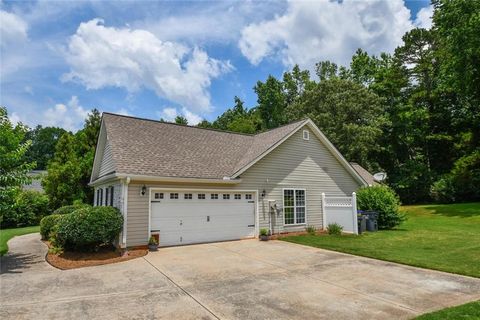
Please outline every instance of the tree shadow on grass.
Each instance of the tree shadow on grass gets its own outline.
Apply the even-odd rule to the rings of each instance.
[[[440,215],[448,217],[460,217],[467,218],[476,216],[480,216],[480,203],[467,203],[463,204],[443,205],[436,205],[428,206],[428,210],[432,210],[432,214]]]

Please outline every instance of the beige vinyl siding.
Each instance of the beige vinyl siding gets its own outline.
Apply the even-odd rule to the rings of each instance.
[[[111,148],[109,143],[108,140],[106,140],[103,154],[102,161],[100,165],[99,173],[99,177],[101,177],[114,171],[115,169]]]
[[[230,190],[258,190],[259,197],[258,208],[259,228],[270,228],[268,200],[275,200],[277,204],[283,207],[283,188],[301,188],[306,189],[306,224],[297,226],[284,226],[282,209],[279,214],[275,213],[272,217],[273,232],[303,231],[307,225],[312,225],[318,228],[322,228],[322,218],[321,193],[324,192],[330,196],[350,195],[361,186],[317,138],[311,131],[309,141],[303,140],[302,134],[303,130],[301,129],[241,175],[242,182],[236,185],[200,184],[159,183],[145,182],[146,187],[171,188],[210,189],[215,190],[221,189]],[[128,200],[127,246],[146,245],[148,238],[148,221],[149,199],[148,194],[141,196],[140,191],[144,183],[133,180],[129,186]],[[263,200],[260,195],[264,188],[267,193]]]

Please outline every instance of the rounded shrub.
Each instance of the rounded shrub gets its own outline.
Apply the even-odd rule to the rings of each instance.
[[[41,219],[40,224],[40,233],[43,240],[48,240],[50,237],[51,233],[53,230],[59,219],[63,215],[53,214],[52,214]]]
[[[365,211],[376,211],[378,214],[378,227],[381,229],[390,229],[395,227],[405,220],[405,217],[399,213],[400,200],[397,194],[393,190],[386,186],[380,185],[382,186],[374,186],[362,188],[357,192],[357,199],[358,209]]]
[[[61,207],[57,209],[52,213],[54,214],[58,214],[60,215],[69,214],[79,209],[84,208],[91,208],[91,205],[82,203],[76,203],[78,204],[69,205]]]
[[[119,234],[122,228],[123,222],[123,218],[119,210],[113,207],[85,207],[76,210],[70,214],[64,215],[58,222],[58,227],[56,230],[56,241],[58,245],[68,250],[88,251],[93,250],[102,245],[112,243]]]

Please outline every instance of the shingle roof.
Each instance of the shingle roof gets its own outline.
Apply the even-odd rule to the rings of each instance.
[[[286,136],[302,126],[306,120],[299,121],[256,135],[250,135],[200,128],[112,114],[104,112],[103,119],[112,153],[116,173],[151,176],[214,179],[220,179],[231,176],[238,171],[274,146]]]
[[[365,181],[369,185],[374,186],[372,185],[377,185],[379,184],[374,178],[372,174],[356,162],[350,162],[350,164],[354,169]]]

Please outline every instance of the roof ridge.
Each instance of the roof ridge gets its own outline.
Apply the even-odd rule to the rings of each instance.
[[[164,124],[177,126],[190,128],[195,129],[207,130],[221,133],[225,133],[253,137],[266,133],[297,123],[307,120],[309,118],[306,117],[271,129],[253,134],[237,132],[212,128],[205,128],[196,126],[180,124],[175,123],[171,122],[145,118],[127,115],[113,113],[111,112],[103,112],[102,115],[105,114],[113,115],[113,116],[126,118],[138,120],[147,121]]]
[[[172,125],[181,127],[185,127],[195,129],[205,130],[223,133],[238,135],[253,137],[257,134],[251,134],[231,131],[212,128],[206,128],[190,125],[179,124],[171,122],[145,118],[126,115],[112,113],[110,112],[103,112],[103,114],[107,114],[115,116],[120,117],[128,118],[137,120],[148,121],[157,123],[161,124]]]

